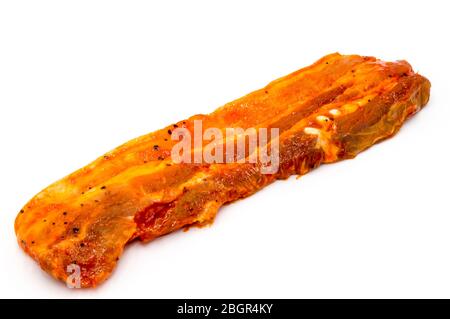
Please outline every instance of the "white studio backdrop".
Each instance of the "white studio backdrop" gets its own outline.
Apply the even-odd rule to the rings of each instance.
[[[450,79],[448,31],[450,27],[448,1],[191,1],[0,1],[0,261],[0,297],[81,298],[137,297],[156,298],[283,298],[450,297],[450,255],[449,162]],[[17,245],[13,225],[18,210],[41,189],[122,143],[197,113],[208,113],[223,104],[261,87],[273,80],[312,63],[324,55],[338,51],[345,54],[372,55],[384,60],[406,59],[432,82],[431,100],[426,108],[405,125],[397,136],[370,149],[352,160],[324,166],[305,176],[275,183],[249,198],[221,209],[212,227],[171,234],[148,244],[134,243],[129,245],[111,278],[97,289],[70,290],[42,271]]]

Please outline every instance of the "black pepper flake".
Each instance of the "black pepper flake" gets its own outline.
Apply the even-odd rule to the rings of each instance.
[[[168,139],[166,138],[164,138],[164,141],[168,141]]]
[[[159,146],[158,145],[154,145],[153,148],[154,150],[158,150],[159,148]]]
[[[166,166],[171,166],[171,164],[167,163]]]
[[[326,62],[327,66],[329,63],[330,62]]]
[[[186,124],[186,122],[184,121],[181,123]]]
[[[81,242],[80,247],[84,247],[85,245],[86,244],[82,243]]]
[[[63,215],[66,216],[67,214],[67,212],[63,212]]]
[[[170,136],[172,134],[172,130],[168,129],[170,130],[167,131]]]
[[[97,203],[100,202],[96,199],[97,200],[93,200]]]
[[[160,156],[158,156],[158,160],[164,160],[164,157]]]
[[[371,102],[371,99],[368,99],[368,102]]]
[[[118,258],[117,256],[116,261],[119,261],[119,257]]]
[[[45,220],[44,218],[43,222],[47,222],[46,218]]]
[[[72,229],[73,233],[75,233],[75,234],[79,232],[79,228],[75,227]]]
[[[178,125],[176,124],[173,125],[174,128],[178,128]]]
[[[104,158],[105,159],[109,159],[109,156],[105,155]]]
[[[21,240],[21,242],[23,245],[27,245],[26,244],[25,240]]]
[[[68,223],[69,222],[64,222],[64,225],[67,225]]]
[[[268,94],[268,91],[266,89],[265,94]]]
[[[102,186],[101,189],[102,190],[106,189],[106,186]]]
[[[20,212],[22,215],[24,212],[23,208]]]
[[[84,192],[80,193],[83,195],[84,195]]]
[[[145,164],[148,162],[145,160],[142,162]]]
[[[30,242],[33,244],[35,244],[35,241]]]
[[[55,224],[55,222],[52,222],[53,227]]]
[[[82,203],[79,205],[82,207],[85,205]]]
[[[355,73],[355,70],[351,70],[352,73]]]

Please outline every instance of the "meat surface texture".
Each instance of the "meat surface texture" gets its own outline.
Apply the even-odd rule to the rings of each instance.
[[[278,179],[285,179],[293,174],[302,175],[324,163],[328,163],[351,158],[372,145],[395,134],[406,120],[421,109],[429,100],[430,81],[415,72],[406,61],[384,62],[371,57],[333,53],[322,58],[312,65],[274,81],[265,87],[227,104],[208,115],[197,115],[147,135],[131,140],[41,191],[25,205],[16,218],[15,229],[19,245],[47,272],[56,278],[65,281],[70,274],[67,267],[74,264],[79,267],[81,287],[94,287],[109,277],[120,257],[126,244],[135,239],[146,241],[190,225],[205,225],[212,222],[219,208],[223,205],[248,196]],[[279,170],[271,174],[262,174],[261,163],[173,163],[170,150],[180,141],[170,138],[174,128],[182,127],[192,132],[195,120],[202,120],[204,130],[210,127],[224,128],[279,128]]]

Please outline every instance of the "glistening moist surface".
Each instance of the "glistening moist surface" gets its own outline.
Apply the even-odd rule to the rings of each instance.
[[[225,105],[209,115],[196,115],[160,130],[132,140],[113,150],[81,169],[47,187],[28,202],[16,217],[15,229],[20,246],[39,263],[42,268],[57,279],[67,280],[67,265],[76,264],[81,268],[81,287],[93,287],[105,280],[112,272],[126,244],[137,238],[146,241],[189,225],[203,225],[211,222],[222,205],[250,195],[277,179],[283,179],[293,174],[304,174],[323,163],[329,163],[352,157],[375,143],[396,133],[405,120],[420,110],[429,99],[430,81],[415,73],[406,61],[384,62],[371,57],[352,55],[341,55],[336,53],[324,57],[312,65],[272,82],[264,88]],[[279,170],[273,174],[261,174],[261,163],[227,164],[174,164],[170,156],[172,147],[179,142],[171,140],[171,134],[176,127],[184,127],[193,133],[193,120],[202,120],[204,130],[210,127],[224,128],[279,128]]]

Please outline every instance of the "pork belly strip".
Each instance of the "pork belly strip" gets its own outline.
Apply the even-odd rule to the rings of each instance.
[[[284,179],[294,174],[302,175],[321,164],[351,158],[372,145],[395,134],[406,119],[416,113],[429,101],[430,81],[415,72],[406,61],[384,62],[371,57],[335,53],[324,57],[312,65],[272,82],[264,88],[225,105],[209,115],[197,115],[126,143],[41,191],[25,205],[16,218],[15,229],[19,245],[46,271],[57,279],[64,280],[68,277],[67,266],[75,263],[81,268],[81,287],[94,287],[109,277],[127,243],[137,238],[146,241],[190,225],[203,225],[212,222],[219,208],[223,205],[248,196],[277,179]],[[195,164],[175,164],[170,157],[171,149],[178,141],[172,140],[170,135],[175,128],[183,127],[192,132],[194,120],[203,120],[203,130],[210,127],[225,128],[279,128],[279,170],[272,174],[262,174],[261,163]]]

